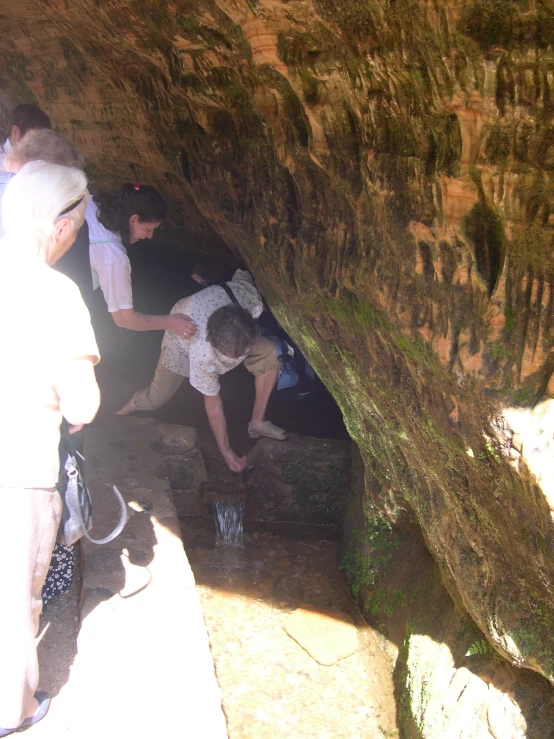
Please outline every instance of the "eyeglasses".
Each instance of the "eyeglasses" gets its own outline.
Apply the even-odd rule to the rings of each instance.
[[[73,210],[83,201],[84,197],[84,195],[78,199],[69,204],[66,208],[59,213],[57,217],[58,218],[66,214],[67,214]]]

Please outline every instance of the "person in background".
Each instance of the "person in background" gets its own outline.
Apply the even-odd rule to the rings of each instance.
[[[213,285],[179,301],[171,312],[187,311],[198,327],[198,334],[188,341],[168,332],[164,335],[161,354],[153,379],[149,387],[136,393],[117,413],[122,416],[137,411],[150,411],[160,407],[169,401],[187,376],[192,386],[204,395],[205,409],[220,452],[231,471],[240,472],[246,465],[246,457],[239,457],[230,446],[218,377],[242,363],[255,377],[255,400],[248,432],[251,438],[267,437],[284,441],[288,433],[265,419],[268,401],[277,380],[280,367],[275,344],[260,335],[256,319],[263,310],[262,299],[248,272],[238,269],[227,285],[238,305],[221,285]]]
[[[84,166],[84,158],[73,144],[61,134],[46,128],[42,129],[38,128],[29,130],[16,146],[9,150],[4,157],[3,162],[4,171],[0,175],[0,204],[7,184],[13,175],[25,164],[30,161],[39,160],[71,166],[82,170]],[[0,205],[0,239],[4,233],[2,210]]]
[[[71,247],[83,219],[88,195],[85,175],[78,169],[37,161],[25,164],[7,185],[2,204],[5,234],[0,241],[0,312],[7,319],[0,322],[0,344],[3,349],[0,378],[4,392],[0,424],[0,575],[4,595],[0,612],[0,738],[36,723],[45,716],[51,701],[46,693],[36,692],[39,676],[35,638],[41,609],[41,592],[57,534],[62,504],[56,488],[59,471],[58,449],[62,414],[75,430],[92,421],[98,409],[100,398],[93,367],[100,359],[89,315],[76,286],[65,276],[53,270],[50,266]],[[18,321],[8,319],[17,314]]]
[[[41,160],[46,162],[83,169],[85,164],[84,158],[72,142],[61,134],[50,129],[32,129],[26,133],[17,146],[9,152],[5,159],[5,166],[9,177],[20,170],[23,165],[31,161]],[[78,233],[72,248],[57,261],[54,268],[66,275],[76,283],[86,304],[90,310],[93,294],[89,255],[88,227],[85,220]],[[0,238],[3,234],[3,229],[1,213],[1,204],[3,192],[0,184]]]
[[[21,140],[29,130],[36,129],[51,129],[51,123],[49,117],[39,106],[29,103],[25,103],[15,107],[10,114],[9,130],[2,144],[2,151],[0,155],[0,172],[5,172],[3,165],[3,159]]]
[[[231,278],[234,271],[229,275],[229,271],[225,265],[221,263],[198,263],[193,266],[191,274],[193,280],[203,287],[207,287],[224,281]]]
[[[9,106],[3,97],[0,95],[0,143],[0,167],[0,172],[3,172],[3,162],[5,154],[3,143],[8,137],[10,133],[10,123],[11,123]]]
[[[180,313],[168,315],[147,315],[135,311],[133,304],[131,266],[126,247],[144,239],[151,239],[155,230],[166,217],[167,209],[165,201],[151,185],[125,183],[119,190],[100,193],[92,198],[87,208],[86,217],[89,229],[90,255],[94,289],[101,288],[109,312],[117,326],[137,331],[167,330],[184,339],[188,339],[195,335],[196,327],[189,317]]]
[[[5,160],[6,170],[11,173],[19,171],[23,165],[31,161],[40,160],[77,168],[82,170],[85,165],[84,157],[70,140],[60,133],[53,130],[44,128],[31,130],[21,139],[20,143],[7,154]]]

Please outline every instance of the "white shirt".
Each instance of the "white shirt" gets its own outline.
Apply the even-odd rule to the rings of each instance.
[[[4,167],[4,160],[6,155],[12,148],[8,138],[0,148],[0,238],[4,237],[4,229],[3,224],[1,203],[6,186],[9,180],[13,175],[13,173],[7,172]]]
[[[4,160],[7,153],[11,151],[12,147],[8,139],[6,139],[3,144],[0,148],[0,173],[4,173],[7,171],[4,167]]]
[[[60,401],[56,388],[56,384],[65,364],[72,360],[90,356],[96,364],[99,355],[88,311],[75,284],[68,278],[52,269],[38,259],[15,261],[4,258],[0,275],[0,312],[5,318],[0,324],[0,345],[4,348],[0,365],[0,385],[3,389],[2,410],[0,421],[0,486],[23,488],[51,488],[57,483],[59,466],[58,447],[61,418]],[[8,317],[16,312],[19,320],[13,321]]]
[[[12,173],[2,171],[0,174],[0,238],[4,237],[4,229],[3,224],[2,209],[1,205],[5,189],[10,179],[13,175]]]
[[[186,340],[169,331],[165,331],[160,360],[163,366],[175,373],[190,378],[190,384],[205,396],[216,396],[220,393],[219,375],[224,374],[240,364],[247,356],[231,359],[218,352],[207,340],[207,323],[210,316],[220,308],[233,303],[223,288],[219,286],[211,286],[193,295],[178,301],[170,312],[187,314],[196,324],[198,331],[192,339]],[[248,311],[254,318],[258,318],[263,309],[263,303],[249,273],[238,269],[231,280],[226,283],[232,290],[240,305]]]
[[[89,251],[93,282],[93,289],[101,288],[110,313],[123,309],[133,309],[131,273],[131,265],[125,248],[119,236],[105,228],[98,220],[98,207],[91,197],[88,203],[85,216],[88,224],[90,246]]]

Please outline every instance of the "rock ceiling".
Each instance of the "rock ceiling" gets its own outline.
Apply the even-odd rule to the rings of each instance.
[[[92,185],[131,179],[155,183],[173,203],[173,218],[216,254],[228,247],[249,265],[276,316],[298,341],[338,401],[365,463],[367,498],[397,524],[420,527],[454,601],[468,611],[496,648],[512,661],[554,678],[552,635],[554,566],[545,553],[552,550],[554,530],[549,505],[523,463],[510,467],[511,433],[502,416],[505,405],[530,405],[554,391],[552,350],[554,189],[554,10],[547,0],[325,0],[112,1],[0,0],[0,88],[15,102],[35,99],[88,157]]]

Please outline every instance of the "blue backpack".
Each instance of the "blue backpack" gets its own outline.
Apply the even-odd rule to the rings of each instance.
[[[262,326],[261,331],[262,335],[274,342],[277,348],[277,353],[281,367],[277,385],[277,391],[289,391],[282,394],[290,400],[308,399],[314,396],[317,391],[317,378],[313,369],[306,359],[287,341],[276,336],[268,329]]]

